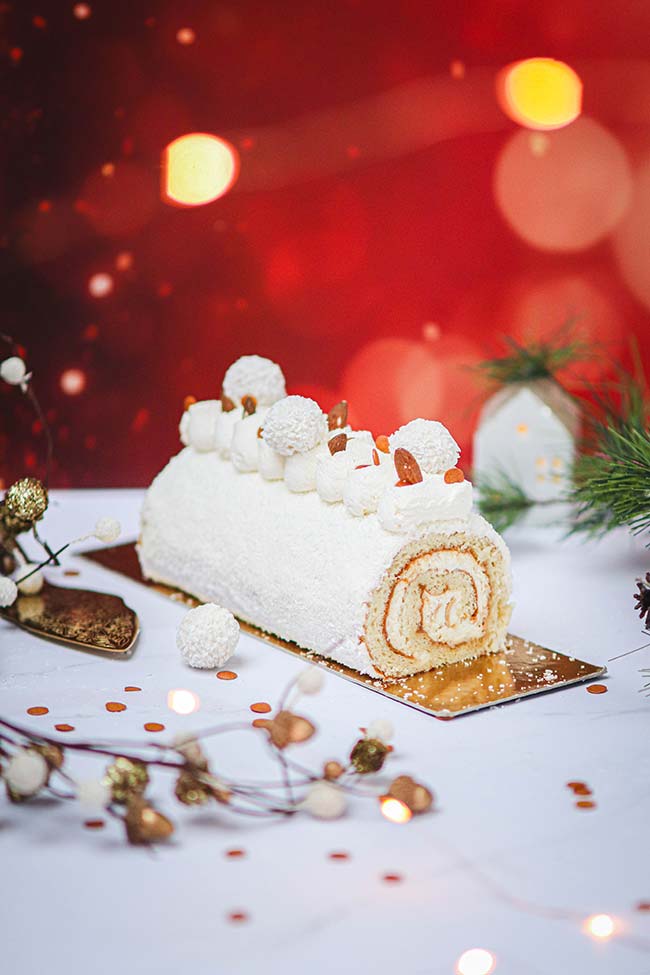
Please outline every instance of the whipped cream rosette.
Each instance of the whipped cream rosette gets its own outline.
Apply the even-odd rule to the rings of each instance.
[[[417,420],[375,443],[368,431],[354,431],[348,426],[346,404],[338,404],[327,417],[312,399],[287,395],[267,403],[281,389],[267,380],[278,368],[266,370],[264,384],[243,389],[252,369],[230,367],[224,386],[227,407],[237,395],[236,419],[219,444],[218,419],[229,414],[222,403],[200,412],[202,434],[216,426],[213,449],[205,450],[207,435],[194,444],[185,420],[185,447],[156,478],[146,496],[139,553],[145,576],[177,587],[205,601],[218,603],[255,627],[370,675],[389,678],[413,674],[449,662],[467,659],[503,649],[510,612],[509,554],[503,540],[472,508],[472,487],[456,466],[460,451],[448,431],[435,421]]]

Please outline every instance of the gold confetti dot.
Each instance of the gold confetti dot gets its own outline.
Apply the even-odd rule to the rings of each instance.
[[[232,848],[225,851],[225,856],[232,859],[241,858],[247,856],[245,850],[238,848]]]
[[[268,713],[272,710],[271,705],[265,702],[257,702],[250,705],[250,710],[254,712],[263,714]]]
[[[160,732],[165,730],[165,725],[161,723],[155,722],[148,722],[143,725],[145,731],[152,732]]]
[[[126,710],[126,705],[120,702],[111,701],[106,703],[105,707],[108,712],[121,712]]]
[[[403,879],[401,875],[396,873],[387,873],[383,875],[382,880],[387,883],[392,884],[400,883]]]
[[[249,919],[247,914],[242,911],[235,911],[237,912],[232,912],[228,915],[228,919],[232,922],[237,923],[245,922]]]
[[[225,670],[223,671],[219,671],[216,675],[218,679],[226,681],[236,680],[238,676],[236,672],[230,671]]]
[[[350,859],[350,854],[345,851],[333,851],[328,854],[329,859],[336,861],[346,861]]]
[[[129,685],[124,687],[124,691],[127,692],[138,692],[142,690],[142,688],[137,686],[133,686]]]
[[[605,694],[608,690],[607,686],[603,684],[589,684],[586,689],[588,693],[595,694]]]
[[[41,716],[49,713],[49,708],[42,706],[35,706],[27,709],[26,713],[33,716]]]
[[[589,800],[580,800],[575,803],[577,808],[584,809],[591,809],[596,808],[596,802]]]
[[[75,730],[75,727],[69,724],[65,723],[55,724],[54,727],[56,731],[63,732],[70,732]]]
[[[89,829],[99,829],[103,828],[105,824],[104,820],[100,819],[93,819],[84,821],[84,826]]]

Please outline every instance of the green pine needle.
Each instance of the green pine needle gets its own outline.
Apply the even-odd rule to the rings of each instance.
[[[500,385],[506,385],[519,382],[526,382],[546,378],[553,378],[557,372],[571,363],[586,357],[590,350],[586,343],[580,340],[532,341],[525,346],[508,336],[504,341],[510,350],[509,354],[499,357],[486,360],[477,367],[490,381]],[[572,323],[568,323],[561,332],[563,334]]]
[[[497,472],[496,474],[477,483],[477,505],[482,515],[501,533],[520,521],[529,509],[537,503],[527,495],[521,486],[514,481],[504,472]]]

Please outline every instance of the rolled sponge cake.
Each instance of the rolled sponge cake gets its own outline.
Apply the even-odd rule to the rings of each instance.
[[[197,449],[190,443],[156,477],[145,497],[138,550],[144,576],[178,588],[202,600],[219,603],[253,626],[371,676],[393,678],[410,675],[450,662],[469,659],[503,649],[510,615],[509,554],[502,539],[483,518],[473,512],[389,531],[375,510],[361,517],[352,515],[344,503],[326,503],[315,489],[293,492],[280,477],[269,481],[257,471],[240,472],[229,458],[213,450]],[[383,497],[418,498],[418,483],[393,488],[394,475],[386,474],[389,482]],[[310,453],[323,448],[321,464],[334,460],[327,448],[308,447]]]

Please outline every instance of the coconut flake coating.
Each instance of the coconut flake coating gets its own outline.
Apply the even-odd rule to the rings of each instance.
[[[279,365],[268,359],[257,355],[241,356],[226,371],[223,382],[223,393],[236,403],[240,403],[243,397],[252,396],[256,399],[258,406],[269,406],[286,396],[285,378]]]
[[[390,447],[393,452],[398,448],[406,449],[414,456],[423,472],[431,474],[443,473],[456,465],[460,455],[460,448],[445,426],[437,421],[418,418],[413,420],[401,427],[389,437]]]
[[[298,395],[292,395],[279,400],[269,411],[264,420],[263,439],[275,451],[285,457],[298,453],[305,453],[313,449],[325,438],[327,431],[327,420],[318,404],[314,400]]]
[[[182,620],[177,633],[177,645],[185,662],[194,668],[215,668],[224,665],[235,650],[239,637],[239,625],[233,614],[223,607],[212,603],[206,603],[189,611]]]

